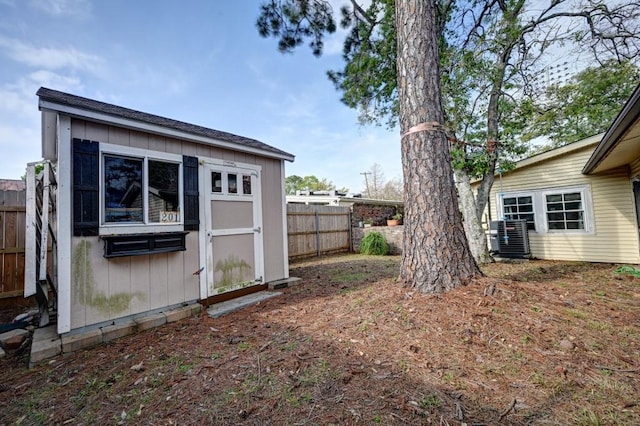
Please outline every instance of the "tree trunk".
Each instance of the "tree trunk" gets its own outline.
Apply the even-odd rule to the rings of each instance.
[[[396,20],[398,51],[397,66],[400,128],[402,133],[401,146],[405,193],[404,239],[400,275],[400,281],[425,293],[442,292],[465,284],[480,273],[467,242],[458,205],[450,159],[449,145],[441,125],[444,121],[441,103],[435,6],[434,0],[397,0],[396,5]]]
[[[470,249],[475,260],[480,265],[491,263],[493,260],[489,253],[488,245],[485,231],[482,226],[481,219],[477,216],[476,209],[476,201],[471,186],[468,174],[461,170],[454,169],[454,178],[458,194],[458,198],[460,209],[463,215],[463,223]]]

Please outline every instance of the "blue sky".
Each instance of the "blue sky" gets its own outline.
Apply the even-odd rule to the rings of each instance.
[[[260,38],[255,28],[260,0],[131,1],[127,0],[0,0],[0,178],[17,179],[24,173],[26,163],[40,160],[40,119],[35,92],[41,86],[257,139],[296,155],[296,162],[286,164],[287,175],[315,175],[358,193],[364,188],[363,173],[375,163],[380,164],[387,181],[402,175],[398,132],[375,126],[362,127],[357,122],[357,113],[340,103],[338,94],[326,76],[326,70],[340,68],[343,33],[328,39],[324,55],[316,59],[305,46],[288,55],[278,53],[276,40]]]

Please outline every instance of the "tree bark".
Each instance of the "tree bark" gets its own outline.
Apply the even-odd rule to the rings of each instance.
[[[403,253],[399,280],[426,293],[442,292],[465,284],[480,273],[467,242],[458,205],[450,160],[449,145],[441,126],[444,121],[441,100],[435,5],[434,0],[397,0],[396,5],[396,20],[398,51],[397,63],[399,108],[402,160],[405,185],[405,209]]]
[[[458,194],[459,206],[463,216],[463,223],[470,249],[475,260],[480,266],[492,262],[493,260],[489,253],[487,240],[484,228],[482,227],[481,218],[478,217],[476,211],[476,203],[468,174],[465,171],[454,169],[454,178]]]

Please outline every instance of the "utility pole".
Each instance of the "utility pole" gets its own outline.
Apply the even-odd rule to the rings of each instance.
[[[366,187],[367,193],[367,198],[371,198],[371,194],[369,188],[368,182],[367,175],[372,174],[369,172],[362,172],[361,175],[364,175]]]

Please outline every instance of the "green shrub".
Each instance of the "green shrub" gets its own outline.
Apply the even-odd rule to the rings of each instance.
[[[389,253],[389,246],[384,237],[380,232],[370,232],[363,238],[360,244],[360,253],[370,255],[385,255]]]
[[[623,266],[618,268],[615,272],[620,275],[625,274],[635,277],[640,277],[640,270],[637,269],[631,266]]]

